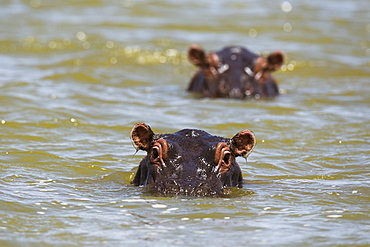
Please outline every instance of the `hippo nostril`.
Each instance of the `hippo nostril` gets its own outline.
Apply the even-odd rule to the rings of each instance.
[[[231,98],[242,98],[243,96],[243,95],[242,91],[238,88],[232,88],[234,89],[230,90],[229,94]]]
[[[209,194],[210,189],[209,189],[208,185],[204,183],[201,183],[199,184],[195,187],[193,191],[194,191],[194,194],[199,196],[200,195],[204,195]]]
[[[180,188],[179,184],[174,180],[168,180],[166,184],[166,188],[171,188],[177,190]]]
[[[157,180],[156,184],[154,184],[153,189],[152,191],[156,191],[167,195],[178,194],[181,188],[181,186],[175,180],[169,179],[171,180]]]
[[[219,195],[223,194],[223,187],[220,183],[216,182],[210,183],[199,183],[193,190],[193,194],[197,196],[212,195]]]

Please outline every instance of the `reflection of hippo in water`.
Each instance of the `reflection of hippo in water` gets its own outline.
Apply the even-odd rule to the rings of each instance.
[[[206,97],[240,98],[253,97],[258,98],[275,96],[279,94],[277,83],[271,75],[272,72],[281,67],[284,59],[282,52],[276,52],[272,53],[266,57],[255,54],[245,48],[237,46],[233,47],[228,47],[216,52],[207,53],[197,45],[191,45],[188,51],[188,55],[190,62],[198,67],[199,69],[191,80],[188,91],[201,93]]]
[[[246,157],[250,154],[256,143],[254,134],[248,130],[241,131],[232,138],[227,138],[214,136],[204,131],[195,129],[184,129],[175,133],[167,134],[155,134],[147,124],[139,123],[134,126],[131,133],[131,136],[134,146],[138,149],[146,151],[147,155],[143,158],[136,173],[132,184],[137,185],[148,186],[150,191],[166,195],[214,196],[219,196],[224,194],[224,188],[227,186],[237,186],[241,187],[243,182],[241,169],[235,159],[238,156]]]

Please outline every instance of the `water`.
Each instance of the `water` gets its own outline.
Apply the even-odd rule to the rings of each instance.
[[[370,242],[370,184],[369,180],[370,104],[370,42],[369,2],[365,0],[347,1],[217,1],[124,0],[120,1],[47,1],[43,0],[13,1],[1,0],[0,17],[0,171],[0,246],[7,246],[227,246],[368,246]],[[247,162],[239,160],[245,179],[244,189],[234,189],[232,197],[220,198],[159,197],[147,194],[143,188],[133,187],[129,183],[144,153],[135,154],[128,133],[136,122],[147,122],[156,133],[176,131],[183,128],[200,128],[213,134],[230,137],[244,128],[253,130],[259,142]],[[273,100],[242,101],[219,99],[203,99],[184,91],[195,68],[187,61],[186,50],[191,43],[196,43],[208,50],[216,50],[226,45],[241,44],[256,52],[280,50],[286,54],[286,63],[275,75],[284,94]]]

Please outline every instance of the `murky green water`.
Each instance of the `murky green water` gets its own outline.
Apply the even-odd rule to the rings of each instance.
[[[348,246],[370,246],[370,97],[370,4],[368,0],[342,1],[231,1],[132,0],[114,1],[88,0],[84,1],[0,0],[0,172],[0,246]],[[128,184],[144,153],[135,154],[128,135],[135,122],[146,122],[157,132],[170,132],[185,128],[201,128],[213,134],[231,137],[240,130],[248,128],[255,132],[259,143],[247,162],[239,160],[245,179],[245,187],[228,198],[193,198],[153,197],[140,188]],[[210,51],[232,44],[244,45],[256,52],[282,50],[287,56],[286,64],[275,75],[284,94],[274,100],[245,101],[201,99],[184,91],[194,68],[186,59],[186,50],[191,43],[197,43]]]

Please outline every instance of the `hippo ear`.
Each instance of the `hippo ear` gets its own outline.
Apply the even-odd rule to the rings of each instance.
[[[150,147],[153,140],[154,133],[149,126],[144,123],[137,123],[133,128],[130,134],[133,142],[133,144],[136,150],[141,150],[148,151]]]
[[[267,58],[268,68],[271,72],[272,71],[276,70],[280,68],[284,62],[284,56],[281,52],[277,51],[278,52],[271,53]]]
[[[188,57],[190,62],[196,66],[200,67],[204,67],[206,66],[208,62],[207,60],[205,51],[202,48],[195,44],[193,44],[189,47],[188,52]]]
[[[246,130],[241,131],[234,136],[231,140],[232,146],[232,150],[235,156],[241,156],[245,158],[247,158],[253,149],[256,144],[256,139],[254,133],[251,131],[246,129]]]

